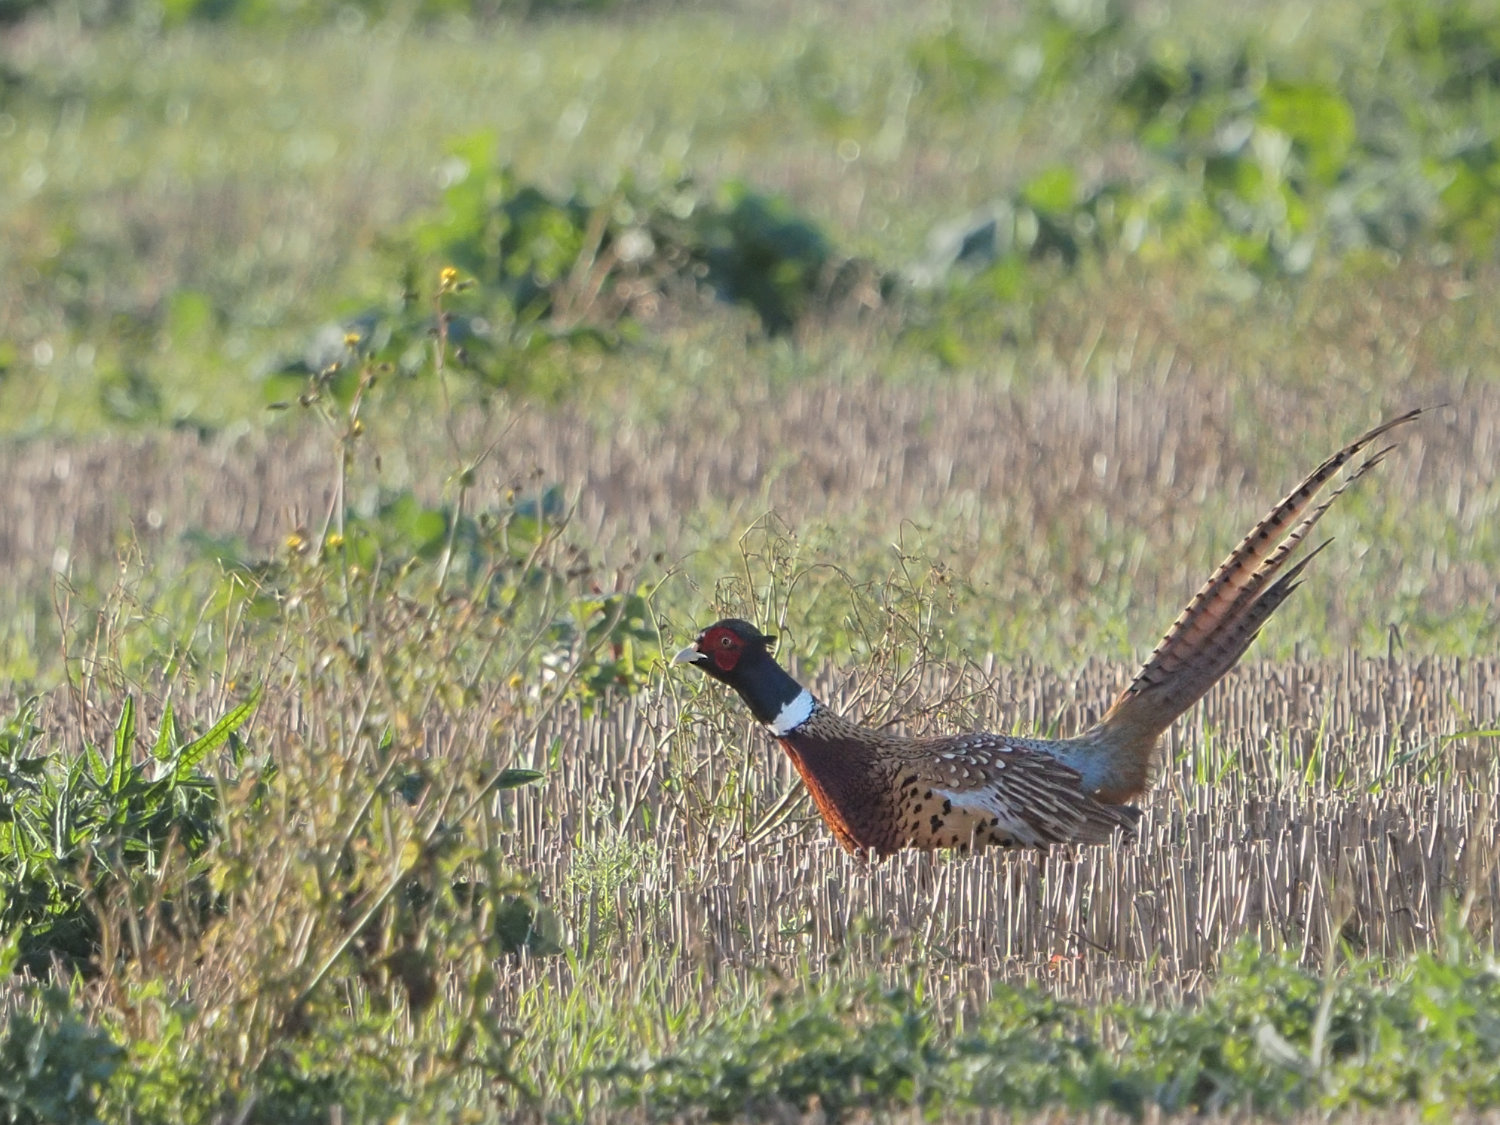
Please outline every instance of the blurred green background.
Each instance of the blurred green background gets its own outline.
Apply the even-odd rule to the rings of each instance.
[[[18,437],[153,442],[170,433],[255,442],[283,465],[308,441],[307,405],[347,410],[367,372],[381,377],[361,407],[382,474],[352,501],[362,517],[406,491],[427,509],[509,410],[627,444],[664,473],[662,451],[733,434],[791,390],[859,401],[877,384],[946,416],[933,394],[1035,406],[1043,395],[1107,393],[1170,413],[1194,394],[1222,395],[1213,419],[1267,474],[1247,502],[1259,506],[1330,445],[1396,409],[1447,401],[1483,430],[1454,436],[1459,448],[1484,450],[1500,334],[1490,295],[1500,214],[1500,23],[1487,3],[1174,4],[1089,2],[990,4],[268,4],[14,4],[0,10],[0,428]],[[476,478],[497,497],[525,478],[601,507],[602,561],[656,551],[708,585],[736,568],[726,545],[771,507],[802,534],[846,540],[846,566],[913,530],[950,538],[942,494],[914,512],[864,493],[864,512],[808,509],[790,437],[768,465],[748,446],[740,483],[622,527],[600,489],[624,479],[514,446]],[[325,498],[268,488],[253,526],[202,498],[119,503],[60,544],[75,578],[111,574],[123,541],[151,532],[183,562],[238,536],[245,556],[264,556]],[[1444,650],[1473,651],[1496,636],[1472,575],[1417,632]],[[1154,565],[1150,558],[1081,630],[1029,641],[1054,658],[1091,650]],[[1038,567],[1079,568],[1132,519],[1117,511],[1085,547],[1069,527]],[[1391,520],[1393,554],[1449,538],[1453,511]],[[1379,593],[1349,608],[1350,625],[1289,636],[1380,644]],[[1212,506],[1183,524],[1208,558],[1247,517]],[[1142,644],[1183,591],[1173,585],[1123,628],[1120,653]],[[1465,511],[1460,535],[1477,558],[1500,558],[1496,534]],[[1028,529],[1002,512],[976,531],[1013,549]],[[1002,644],[994,624],[975,620],[958,631],[970,647]],[[674,586],[667,603],[695,615],[702,600]],[[452,441],[455,418],[470,418],[470,447]],[[439,304],[444,358],[435,363]]]
[[[6,4],[0,111],[0,417],[8,431],[32,434],[123,426],[261,424],[269,375],[317,352],[318,329],[364,316],[395,355],[421,328],[400,316],[402,292],[429,293],[440,267],[453,264],[480,282],[466,311],[485,323],[470,371],[485,386],[593,402],[652,391],[640,381],[692,382],[678,351],[741,336],[850,334],[837,314],[874,320],[878,343],[857,332],[838,346],[893,377],[1045,377],[1045,359],[1098,325],[1159,331],[1203,362],[1316,386],[1330,376],[1315,337],[1335,335],[1339,306],[1366,303],[1370,289],[1461,298],[1486,276],[1499,221],[1494,85],[1500,64],[1493,14],[1483,3],[1176,4],[736,5],[610,3],[322,5],[215,2],[200,4]],[[1433,368],[1491,370],[1492,337],[1482,299],[1433,310],[1451,330],[1383,341],[1373,382]]]

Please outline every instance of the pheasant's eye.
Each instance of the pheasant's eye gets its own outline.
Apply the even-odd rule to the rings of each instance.
[[[720,646],[723,648],[728,648],[732,646],[733,642],[732,637],[726,633],[727,634],[721,634],[720,641]]]

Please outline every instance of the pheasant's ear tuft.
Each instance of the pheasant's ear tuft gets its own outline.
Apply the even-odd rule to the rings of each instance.
[[[761,634],[760,639],[768,651],[774,650],[778,640],[778,636],[773,634]]]

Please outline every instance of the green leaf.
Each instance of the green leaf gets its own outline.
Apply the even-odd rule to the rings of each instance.
[[[135,728],[135,708],[133,695],[127,694],[122,710],[114,731],[113,762],[113,769],[110,781],[110,794],[119,795],[125,788],[128,770],[131,762]]]
[[[498,790],[512,789],[536,782],[545,776],[541,771],[521,768],[511,768],[503,771],[499,774],[492,788]]]
[[[88,769],[92,777],[94,784],[102,788],[107,783],[109,776],[109,768],[99,750],[91,744],[85,744],[85,754]],[[79,779],[76,772],[70,772],[68,779],[68,786],[71,790]]]
[[[260,689],[258,686],[245,702],[232,710],[222,718],[206,733],[182,748],[178,755],[174,778],[178,781],[185,781],[205,756],[221,747],[253,714],[260,697]]]
[[[1262,121],[1288,135],[1301,151],[1308,172],[1315,181],[1324,186],[1333,186],[1344,172],[1357,138],[1354,110],[1338,90],[1324,85],[1269,82],[1262,95]]]
[[[171,705],[169,701],[165,706],[158,735],[152,751],[153,757],[159,761],[168,761],[172,755],[175,738],[174,717]]]

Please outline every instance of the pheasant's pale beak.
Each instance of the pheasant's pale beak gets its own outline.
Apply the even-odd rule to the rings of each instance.
[[[671,661],[672,665],[701,662],[706,657],[694,644],[686,647],[677,652]]]

